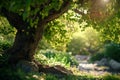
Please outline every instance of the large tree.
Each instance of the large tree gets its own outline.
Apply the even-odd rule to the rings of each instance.
[[[11,62],[18,61],[22,59],[29,60],[31,61],[33,58],[34,53],[35,55],[35,50],[37,46],[39,41],[42,37],[44,30],[44,29],[48,22],[49,22],[57,18],[69,9],[71,4],[72,0],[39,0],[17,0],[19,1],[14,0],[10,0],[6,1],[2,0],[2,2],[0,4],[1,8],[0,9],[1,10],[0,13],[2,16],[6,17],[10,24],[11,25],[17,29],[17,31],[14,43],[12,47],[6,52],[9,53],[11,55],[10,60]]]
[[[15,63],[22,59],[26,60],[31,61],[33,60],[33,56],[37,47],[38,43],[42,38],[43,33],[46,26],[49,22],[54,20],[60,16],[68,10],[73,3],[77,1],[77,0],[5,0],[1,0],[0,7],[0,15],[6,17],[10,25],[16,28],[17,31],[14,43],[12,47],[8,50],[5,52],[8,53],[10,55],[9,60],[9,62]],[[109,11],[104,9],[106,9],[106,6],[101,6],[104,5],[101,1],[103,0],[78,0],[78,5],[76,8],[84,9],[80,7],[83,6],[83,2],[85,6],[87,2],[90,3],[90,7],[88,3],[87,8],[86,5],[85,8],[85,10],[87,10],[90,12],[89,17],[95,20],[96,20],[96,16],[98,19],[100,18],[100,21],[104,19],[104,16],[100,17],[99,16],[103,15],[101,13],[102,9],[104,14],[106,12],[104,11]],[[84,15],[84,11],[75,9],[74,11],[83,15]],[[94,14],[96,10],[99,10],[97,15],[95,14]],[[98,4],[101,3],[102,5]],[[115,1],[117,1],[116,0],[112,0]],[[117,0],[118,1],[120,0]],[[100,8],[101,7],[103,8]]]
[[[0,15],[6,17],[9,22],[10,25],[16,28],[17,31],[14,43],[12,47],[8,50],[7,51],[6,53],[10,54],[10,56],[9,61],[13,63],[17,62],[22,59],[29,60],[29,61],[33,60],[33,55],[35,54],[35,50],[37,47],[39,40],[41,40],[44,30],[44,29],[48,22],[49,22],[57,18],[69,9],[72,2],[72,0],[10,0],[4,1],[6,0],[1,0],[0,7]]]

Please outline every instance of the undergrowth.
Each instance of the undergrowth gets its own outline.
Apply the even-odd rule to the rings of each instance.
[[[76,65],[77,67],[78,63],[77,61],[74,57],[74,55],[73,57],[70,53],[53,50],[48,50],[50,49],[46,50],[42,50],[38,52],[35,56],[36,60],[38,60],[41,64],[45,64],[53,66],[56,65],[61,65],[66,67],[70,67],[72,65]]]

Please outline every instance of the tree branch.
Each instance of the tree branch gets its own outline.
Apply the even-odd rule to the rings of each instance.
[[[70,7],[71,3],[71,1],[69,0],[65,0],[67,1],[64,1],[63,5],[61,7],[58,11],[54,11],[56,10],[50,12],[48,16],[44,19],[46,22],[49,22],[57,18],[67,11]]]
[[[24,21],[23,22],[22,16],[21,16],[16,13],[10,11],[4,8],[2,8],[1,11],[3,13],[4,17],[6,17],[9,22],[11,26],[15,27],[17,30],[21,30],[27,27],[25,26],[28,26],[28,23]]]

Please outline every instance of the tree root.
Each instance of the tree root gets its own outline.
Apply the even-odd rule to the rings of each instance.
[[[73,72],[72,71],[65,68],[60,65],[56,65],[52,67],[48,65],[43,65],[38,62],[39,61],[34,60],[34,62],[38,65],[39,69],[39,72],[48,73],[58,75],[73,75]]]

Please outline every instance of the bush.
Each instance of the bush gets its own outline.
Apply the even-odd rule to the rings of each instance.
[[[5,50],[9,48],[10,46],[11,48],[12,43],[8,41],[0,41],[0,49]]]
[[[95,62],[93,61],[102,60],[100,59],[104,58],[104,54],[102,53],[95,53],[97,54],[92,55],[90,59],[90,61]]]
[[[78,65],[78,64],[75,58],[70,53],[62,52],[61,51],[56,51],[56,50],[41,50],[41,51],[40,50],[38,54],[35,55],[35,58],[41,62],[43,62],[47,64],[47,63],[51,65],[65,65],[65,66],[70,66],[70,65]],[[42,58],[41,57],[42,56]],[[42,54],[42,55],[41,55]],[[43,59],[42,59],[43,58]]]
[[[102,51],[100,51],[97,53],[93,55],[92,56],[90,60],[93,61],[99,60],[103,58],[104,57],[108,58],[109,59],[113,59],[119,62],[120,62],[120,44],[117,44],[112,42],[110,43],[105,44],[103,48],[102,47]]]
[[[120,62],[120,44],[112,43],[108,44],[105,46],[105,51],[104,52],[105,56],[111,59],[113,59],[119,62]]]

